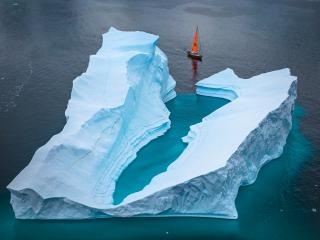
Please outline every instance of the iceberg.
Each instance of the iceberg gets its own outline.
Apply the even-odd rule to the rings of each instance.
[[[201,216],[234,219],[238,217],[235,202],[239,187],[253,183],[263,165],[281,155],[292,124],[292,113],[296,97],[297,77],[291,76],[289,68],[262,74],[248,79],[239,78],[231,69],[227,69],[197,83],[197,94],[207,96],[219,97],[231,100],[228,104],[206,116],[201,122],[191,126],[187,135],[182,140],[188,145],[179,157],[163,172],[157,175],[140,191],[131,194],[116,206],[113,202],[113,194],[116,182],[121,173],[135,158],[137,151],[152,140],[166,132],[170,127],[169,112],[164,103],[175,97],[175,82],[169,73],[166,55],[156,46],[158,37],[144,32],[124,32],[111,28],[103,37],[103,45],[96,55],[90,57],[88,68],[86,72],[74,80],[71,96],[66,112],[67,122],[62,131],[50,139],[48,143],[37,150],[28,166],[8,185],[11,195],[11,203],[17,218],[26,219],[71,219],[146,216]]]

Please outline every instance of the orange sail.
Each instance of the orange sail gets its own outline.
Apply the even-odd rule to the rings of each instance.
[[[187,51],[187,54],[189,58],[197,60],[202,61],[202,55],[200,54],[201,50],[201,46],[200,42],[198,26],[197,27],[194,36],[193,43],[192,41],[192,46],[190,51]]]
[[[199,46],[198,42],[199,34],[198,27],[197,25],[196,31],[194,35],[194,37],[191,50],[192,53],[196,53],[196,55],[199,51]]]

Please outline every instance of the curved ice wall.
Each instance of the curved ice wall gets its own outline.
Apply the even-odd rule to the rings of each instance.
[[[60,219],[91,218],[115,216],[147,216],[152,215],[173,216],[204,216],[237,219],[237,212],[234,203],[239,187],[254,182],[261,167],[269,161],[280,156],[291,128],[292,112],[296,95],[296,77],[290,75],[290,70],[284,69],[264,74],[247,79],[238,78],[232,70],[228,69],[201,81],[197,85],[197,93],[202,95],[220,97],[232,100],[232,102],[205,117],[202,122],[192,126],[187,136],[182,139],[189,144],[184,152],[168,167],[167,171],[159,174],[141,191],[131,194],[119,205],[112,205],[112,196],[115,182],[121,172],[135,157],[136,152],[145,144],[166,131],[169,127],[168,112],[163,102],[175,96],[173,79],[168,74],[166,57],[155,47],[157,36],[139,32],[122,32],[111,29],[104,37],[103,45],[96,56],[91,57],[87,72],[75,80],[70,101],[66,113],[68,121],[62,132],[54,137],[44,146],[37,151],[31,162],[12,182],[8,187],[12,194],[11,202],[17,218],[41,218]]]
[[[115,186],[115,182],[122,171],[136,156],[138,150],[153,139],[161,135],[170,127],[169,112],[163,103],[175,97],[175,82],[169,74],[166,55],[157,47],[158,36],[142,32],[124,32],[111,28],[103,37],[103,43],[96,55],[90,56],[89,64],[86,72],[74,80],[71,96],[65,114],[67,119],[67,123],[61,132],[53,137],[43,146],[37,150],[28,166],[9,184],[8,188],[12,194],[11,202],[17,218],[32,218],[43,210],[40,202],[30,198],[33,191],[44,199],[62,198],[66,201],[73,201],[94,208],[106,208],[112,205],[112,196]],[[72,216],[65,210],[65,217],[76,217],[77,213]]]

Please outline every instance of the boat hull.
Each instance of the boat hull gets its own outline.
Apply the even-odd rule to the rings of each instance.
[[[201,61],[202,61],[202,55],[196,54],[198,53],[193,53],[190,51],[188,51],[187,54],[189,58],[195,59]]]

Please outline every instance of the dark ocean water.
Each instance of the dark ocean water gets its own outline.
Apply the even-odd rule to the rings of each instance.
[[[0,0],[0,239],[115,239],[151,237],[157,239],[233,238],[238,239],[319,239],[320,233],[320,61],[320,0],[248,0],[158,1],[136,0],[119,1],[87,0],[34,0],[16,1]],[[230,220],[195,218],[156,218],[112,219],[88,221],[21,221],[15,220],[5,187],[30,160],[35,150],[47,142],[50,137],[60,131],[65,124],[64,111],[71,92],[72,80],[86,69],[89,55],[95,53],[101,44],[101,36],[111,25],[123,30],[142,30],[160,35],[159,45],[169,58],[170,71],[177,82],[178,92],[193,92],[196,81],[229,67],[233,68],[240,77],[247,77],[268,71],[289,67],[298,78],[298,103],[300,107],[295,110],[294,125],[283,155],[263,168],[255,184],[240,189],[236,203],[239,214],[239,220]],[[196,66],[185,56],[185,50],[190,46],[195,25],[199,25],[204,61]],[[120,199],[128,193],[119,193]],[[198,112],[204,115],[208,109]]]

